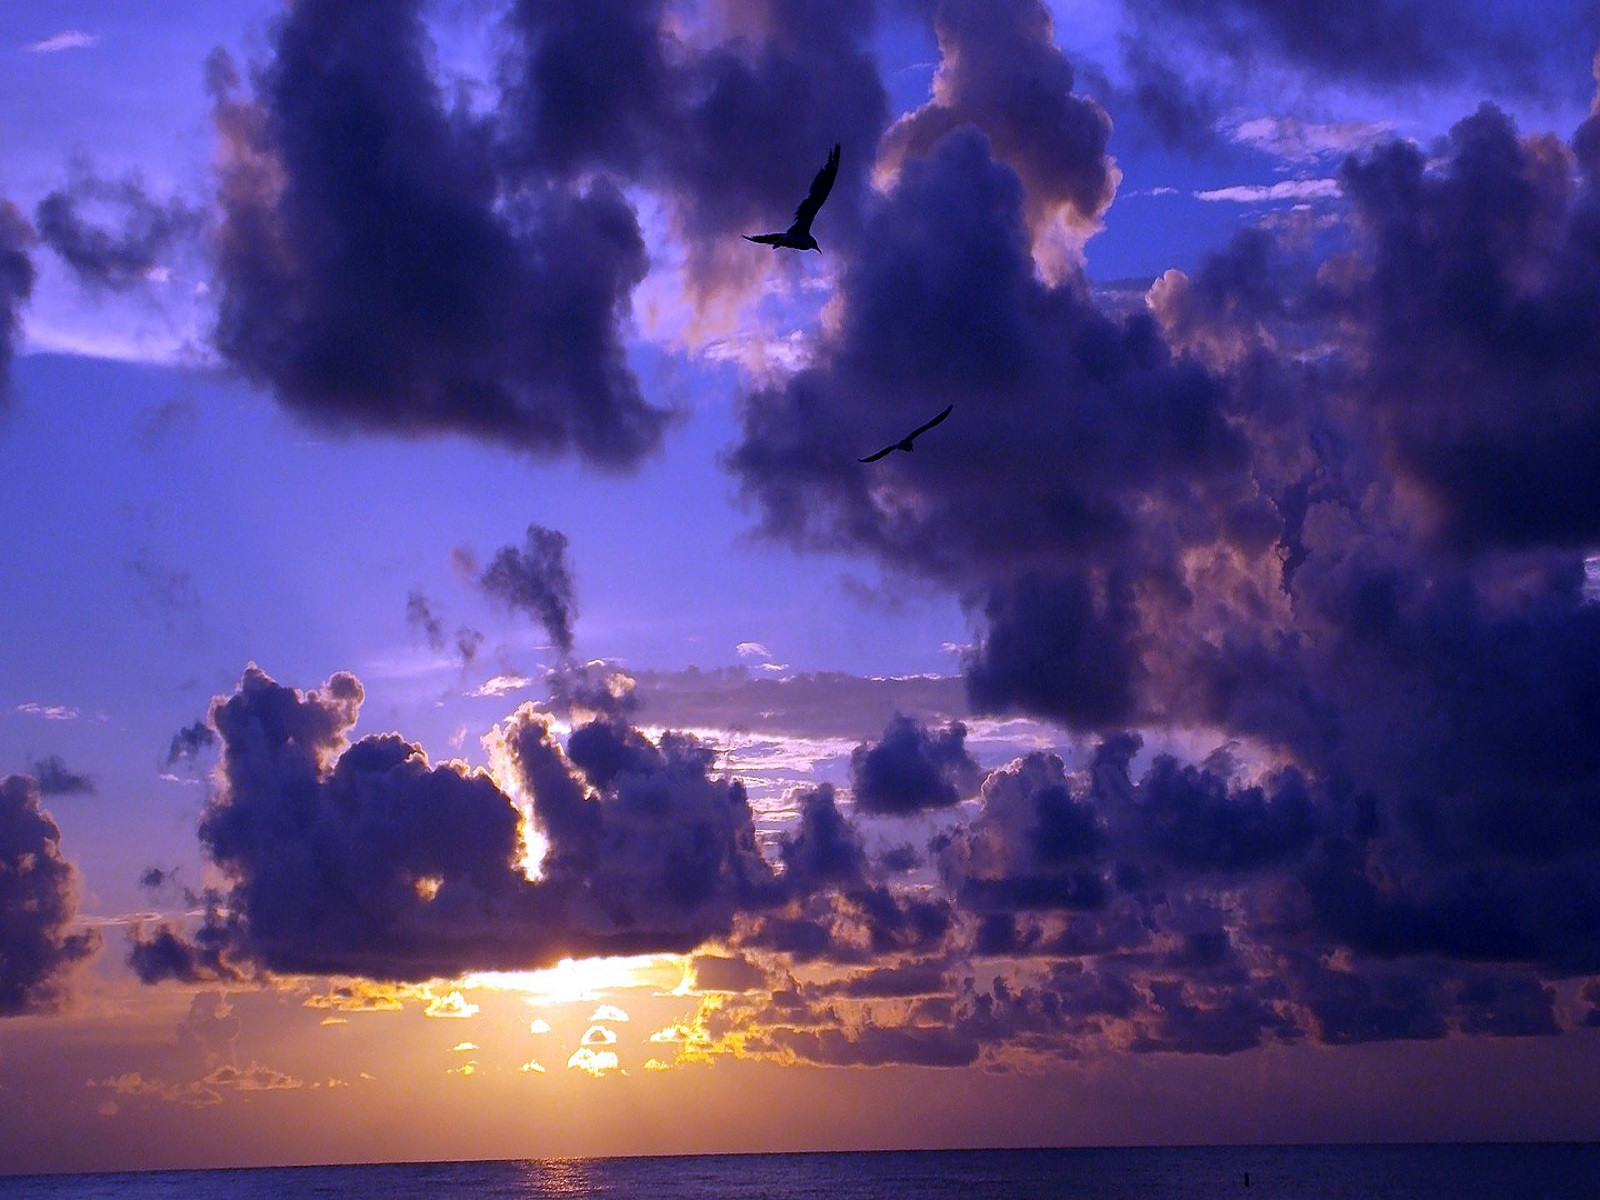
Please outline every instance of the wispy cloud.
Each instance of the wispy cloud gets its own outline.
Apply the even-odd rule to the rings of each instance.
[[[1304,201],[1337,197],[1341,191],[1338,180],[1329,178],[1278,181],[1270,185],[1248,184],[1194,192],[1195,198],[1203,201],[1253,204],[1292,201]]]
[[[76,30],[67,30],[27,45],[25,48],[28,52],[38,54],[52,54],[70,50],[91,48],[99,44],[101,40],[100,35]]]
[[[77,719],[79,713],[77,709],[66,705],[43,705],[37,702],[23,702],[15,707],[17,712],[40,717],[47,720],[58,721],[65,721]]]
[[[1289,162],[1308,163],[1323,158],[1366,151],[1392,135],[1393,125],[1388,122],[1355,122],[1320,123],[1305,121],[1292,116],[1277,115],[1257,117],[1240,122],[1228,131],[1232,141],[1260,150]]]

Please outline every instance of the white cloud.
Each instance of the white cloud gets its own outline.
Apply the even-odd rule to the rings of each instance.
[[[67,30],[30,44],[25,47],[28,52],[38,54],[51,54],[69,50],[90,48],[102,41],[99,35],[76,30]]]
[[[735,650],[740,657],[749,658],[771,659],[772,653],[764,644],[756,641],[742,641],[736,645]]]
[[[1368,149],[1392,135],[1393,125],[1388,122],[1368,122],[1360,121],[1329,123],[1308,122],[1292,116],[1273,115],[1254,118],[1240,122],[1228,131],[1235,142],[1257,149],[1291,163],[1306,163],[1330,156],[1342,156]]]
[[[529,678],[513,674],[499,674],[486,681],[470,693],[473,697],[498,697],[526,689],[531,686],[533,681]]]
[[[1195,192],[1195,198],[1210,202],[1228,202],[1250,204],[1334,198],[1341,193],[1339,181],[1331,178],[1287,180],[1268,185],[1241,185]]]
[[[78,719],[79,711],[72,707],[64,705],[42,705],[36,702],[25,702],[16,706],[16,711],[26,714],[39,716],[47,720],[62,721]]]
[[[596,1009],[589,1019],[591,1023],[604,1021],[619,1022],[629,1022],[628,1014],[615,1005],[603,1004]]]

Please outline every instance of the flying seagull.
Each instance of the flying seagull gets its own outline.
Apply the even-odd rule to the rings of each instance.
[[[800,250],[816,250],[820,253],[820,248],[810,231],[813,220],[832,189],[838,170],[840,146],[835,144],[826,161],[813,180],[808,194],[796,209],[794,220],[788,230],[780,233],[768,233],[757,235],[742,235],[749,241]]]
[[[859,462],[866,463],[877,461],[895,450],[912,451],[914,439],[942,422],[953,411],[953,404],[948,406],[935,417],[909,434],[904,439],[892,444],[869,456],[858,460]]]

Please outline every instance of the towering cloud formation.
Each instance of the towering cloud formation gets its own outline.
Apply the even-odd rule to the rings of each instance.
[[[0,414],[8,406],[11,393],[10,371],[16,340],[20,331],[20,311],[31,294],[36,273],[27,249],[36,235],[14,204],[0,198]]]
[[[1141,1048],[1238,1048],[1270,1035],[1346,1041],[1470,1030],[1553,1030],[1551,979],[1600,970],[1600,696],[1588,667],[1600,654],[1600,609],[1585,596],[1583,563],[1600,536],[1583,465],[1600,459],[1592,381],[1600,377],[1600,118],[1590,118],[1570,141],[1525,136],[1489,106],[1455,127],[1435,163],[1398,142],[1351,158],[1342,173],[1347,218],[1331,254],[1251,230],[1189,278],[1172,272],[1151,289],[1149,313],[1113,318],[1078,279],[1042,280],[1029,254],[1029,175],[970,128],[949,129],[902,169],[844,278],[839,319],[812,367],[747,399],[742,439],[728,459],[768,533],[802,546],[849,550],[948,587],[965,600],[981,635],[964,668],[975,708],[1035,714],[1107,735],[1086,785],[1046,761],[1027,761],[985,783],[983,816],[936,846],[943,882],[975,920],[972,946],[982,954],[1076,956],[1106,987],[973,999],[970,1014],[1016,1030],[1072,994],[1110,1005],[1123,980],[1143,999],[1122,1035]],[[1118,726],[1210,728],[1292,768],[1253,778],[1222,760],[1199,767],[1159,758],[1141,778]],[[839,446],[881,444],[872,427],[903,428],[948,402],[956,411],[917,451],[862,469]],[[1137,950],[1160,966],[1130,975],[1108,957]]]
[[[73,967],[93,955],[102,941],[97,930],[71,931],[77,908],[76,870],[60,853],[60,830],[40,806],[40,789],[31,776],[13,775],[0,780],[0,1017],[57,1010],[66,1000],[66,977]]]
[[[1114,725],[1142,716],[1140,626],[1150,606],[1183,604],[1183,560],[1191,548],[1231,534],[1257,555],[1269,550],[1272,515],[1242,471],[1247,446],[1224,418],[1222,389],[1204,370],[1172,357],[1150,316],[1115,320],[1098,311],[1079,278],[1048,285],[1034,272],[1020,180],[970,127],[942,138],[930,158],[911,161],[869,231],[866,248],[845,273],[841,329],[822,364],[751,398],[732,464],[769,533],[805,544],[865,550],[897,568],[932,577],[972,596],[989,633],[968,671],[974,698],[988,707],[1019,707],[1081,723]],[[956,412],[910,454],[863,469],[838,447],[883,442],[873,428],[909,428],[947,402]],[[1032,653],[1042,639],[1051,643],[1047,656]]]
[[[883,142],[884,167],[897,172],[908,158],[926,156],[947,133],[969,124],[988,136],[995,158],[1011,167],[1023,181],[1026,222],[1037,240],[1064,232],[1080,245],[1111,201],[1120,175],[1106,153],[1111,120],[1096,102],[1073,93],[1074,71],[1054,41],[1051,16],[1040,0],[941,0],[934,11],[941,56],[930,101],[893,124]],[[1065,268],[1058,262],[1048,263],[1058,271]]]

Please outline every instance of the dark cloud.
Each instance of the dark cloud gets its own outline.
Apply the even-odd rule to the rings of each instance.
[[[976,792],[982,776],[977,764],[965,748],[966,727],[957,721],[941,732],[932,731],[913,719],[897,714],[879,742],[858,746],[851,755],[852,790],[857,810],[873,814],[905,816],[931,809],[948,808]]]
[[[20,312],[31,296],[36,274],[29,251],[36,236],[32,228],[13,203],[0,198],[0,414],[9,404],[11,393],[11,364],[21,327]]]
[[[456,631],[454,638],[454,647],[464,665],[471,665],[475,660],[486,639],[482,632],[467,626],[461,626]]]
[[[1467,547],[1593,546],[1600,537],[1600,503],[1586,483],[1600,446],[1600,415],[1593,402],[1592,381],[1600,367],[1600,271],[1595,261],[1600,179],[1595,164],[1574,163],[1571,153],[1552,137],[1521,139],[1509,117],[1487,105],[1450,131],[1443,170],[1428,171],[1422,151],[1399,142],[1346,164],[1342,181],[1370,247],[1369,275],[1352,287],[1347,302],[1365,316],[1365,349],[1373,356],[1362,380],[1398,466],[1433,502],[1441,535]]]
[[[866,249],[845,274],[841,330],[818,366],[748,400],[741,442],[728,458],[767,533],[806,545],[871,553],[889,566],[947,584],[967,599],[985,637],[968,662],[969,689],[980,708],[1029,711],[1088,725],[1119,725],[1146,715],[1140,683],[1140,637],[1146,613],[1159,604],[1183,604],[1181,556],[1262,507],[1243,472],[1247,447],[1222,416],[1223,391],[1201,368],[1172,358],[1147,314],[1116,321],[1098,311],[1080,281],[1048,285],[1036,273],[1022,214],[1022,184],[970,128],[945,136],[928,159],[911,160],[872,226]],[[886,471],[863,469],[840,450],[875,426],[906,428],[945,402],[956,405],[952,418]],[[888,488],[917,502],[885,502]]]
[[[576,954],[687,951],[729,932],[736,913],[768,907],[782,899],[777,882],[756,848],[752,814],[741,784],[710,777],[712,754],[692,738],[669,733],[654,741],[608,718],[578,728],[565,748],[553,738],[547,719],[525,705],[495,735],[511,793],[485,773],[429,763],[420,749],[389,733],[348,741],[363,695],[352,676],[337,674],[320,691],[299,693],[250,668],[236,693],[214,703],[210,718],[224,745],[219,784],[202,817],[199,836],[207,854],[228,881],[192,936],[165,925],[135,933],[131,960],[143,979],[217,980],[249,971],[352,974],[375,979],[425,979],[475,969],[526,968]],[[512,795],[527,796],[532,822],[549,844],[536,878],[526,870],[526,821]]]
[[[40,787],[30,775],[12,775],[0,780],[0,1016],[57,1011],[67,1000],[67,978],[74,967],[97,952],[102,939],[95,929],[71,930],[77,911],[77,871],[60,852],[60,830],[40,806]]]
[[[564,534],[532,523],[527,530],[524,548],[505,546],[498,551],[477,580],[485,593],[513,610],[524,611],[540,622],[555,647],[565,656],[574,648],[572,626],[575,615],[574,588],[566,553],[568,541]]]
[[[220,895],[209,892],[205,899],[205,917],[189,936],[169,922],[135,923],[130,930],[128,963],[142,983],[150,984],[171,980],[186,984],[213,982],[240,982],[254,975],[250,963],[241,960],[238,943],[241,937],[240,924],[233,915],[222,910]]]
[[[1159,756],[1136,770],[1137,743],[1108,738],[1084,778],[1036,759],[990,777],[980,817],[935,844],[942,882],[972,916],[971,945],[995,955],[1167,955],[1175,979],[1300,940],[1355,959],[1349,1002],[1322,1001],[1340,1038],[1541,1025],[1527,980],[1596,970],[1600,698],[1588,666],[1600,652],[1600,611],[1585,593],[1583,564],[1600,534],[1583,464],[1600,460],[1591,396],[1600,336],[1600,125],[1588,120],[1571,141],[1519,134],[1505,115],[1487,107],[1458,126],[1433,154],[1393,142],[1347,162],[1337,222],[1308,239],[1266,229],[1247,231],[1190,277],[1169,273],[1150,290],[1148,311],[1113,314],[1071,273],[1051,283],[1036,270],[1027,209],[1031,178],[970,128],[945,132],[904,163],[843,277],[837,320],[810,367],[747,398],[741,440],[727,458],[766,533],[801,547],[852,552],[953,592],[969,607],[979,639],[963,665],[974,710],[1030,713],[1080,729],[1205,729],[1248,742],[1252,769]],[[1225,1048],[1294,1032],[1268,1018],[1305,997],[1165,990],[1145,1043]],[[953,418],[909,454],[864,471],[839,446],[881,444],[870,428],[907,428],[948,402]],[[1467,984],[1427,983],[1419,965],[1433,958],[1508,971],[1522,981],[1470,1008]],[[1192,923],[1227,893],[1242,906]]]
[[[66,764],[60,755],[53,754],[30,764],[29,772],[36,781],[41,796],[62,795],[86,795],[95,793],[95,784],[92,777],[72,771]]]
[[[832,0],[819,4],[790,0],[704,18],[687,38],[667,33],[660,2],[587,4],[566,0],[526,0],[513,8],[511,26],[519,36],[512,60],[509,120],[514,148],[540,169],[568,175],[596,167],[649,183],[669,197],[678,231],[688,244],[691,274],[702,288],[714,287],[722,273],[742,274],[731,254],[753,263],[749,247],[728,240],[730,235],[786,220],[833,143],[844,145],[840,173],[817,230],[825,245],[847,248],[859,234],[873,149],[887,120],[887,101],[870,45],[877,7],[871,0]]]
[[[645,402],[624,357],[622,327],[648,259],[635,215],[617,186],[605,177],[578,184],[540,170],[501,175],[493,116],[480,117],[443,95],[429,70],[431,47],[416,3],[353,5],[317,0],[295,6],[276,27],[272,58],[256,76],[252,96],[241,96],[231,64],[214,57],[209,71],[220,142],[219,317],[214,341],[230,363],[272,388],[284,404],[325,424],[408,433],[458,432],[542,456],[571,453],[602,468],[627,469],[659,444],[668,415]]]
[[[768,979],[767,973],[745,957],[707,954],[695,955],[691,963],[697,991],[705,992],[742,993],[765,987]]]
[[[413,590],[408,593],[406,605],[406,619],[408,624],[424,634],[430,647],[435,650],[442,650],[445,645],[445,635],[442,620],[434,613],[426,596],[419,591]]]
[[[204,720],[198,720],[178,730],[171,738],[163,763],[168,770],[184,765],[192,764],[202,752],[216,744],[218,736]]]
[[[85,165],[74,168],[66,187],[48,193],[36,207],[35,220],[40,237],[69,266],[79,281],[90,287],[121,291],[140,286],[175,253],[189,249],[203,230],[203,212],[176,197],[160,204],[151,197],[137,171],[117,179],[101,177]]]
[[[1214,90],[1185,74],[1164,58],[1155,37],[1137,34],[1123,42],[1124,65],[1131,78],[1124,90],[1106,86],[1109,107],[1120,115],[1124,103],[1136,110],[1149,134],[1161,145],[1194,153],[1214,148],[1221,104]]]
[[[799,829],[783,836],[778,854],[784,867],[784,879],[792,893],[808,895],[828,885],[850,887],[862,885],[867,875],[867,859],[860,835],[846,820],[838,806],[833,787],[826,783],[793,797],[791,803],[800,813]]]

